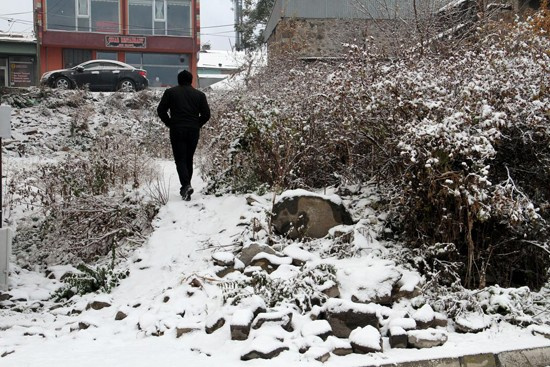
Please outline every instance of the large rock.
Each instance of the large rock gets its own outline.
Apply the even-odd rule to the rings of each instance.
[[[248,349],[241,355],[241,360],[245,361],[253,359],[271,359],[279,355],[280,353],[289,349],[285,344],[273,337],[264,335],[265,336],[259,336],[253,340],[250,344]]]
[[[243,248],[238,259],[246,266],[250,265],[253,258],[260,253],[265,253],[273,255],[277,255],[276,251],[266,244],[251,243]]]
[[[359,327],[372,326],[377,329],[379,329],[379,320],[374,306],[364,304],[360,304],[345,300],[337,299],[329,299],[323,307],[323,315],[329,323],[332,329],[333,335],[342,338],[346,338],[350,336],[351,331]]]
[[[408,343],[411,347],[420,349],[425,348],[429,348],[442,345],[448,340],[447,334],[443,331],[435,329],[427,329],[425,330],[418,330],[408,331]]]
[[[230,324],[231,340],[246,340],[249,335],[253,319],[255,318],[253,311],[249,309],[240,309],[242,310],[237,310],[234,314]]]
[[[363,354],[379,352],[383,352],[382,342],[382,338],[380,333],[378,329],[369,325],[363,328],[358,328],[352,331],[349,336],[350,342],[354,352],[359,354]]]
[[[350,214],[341,202],[339,196],[324,196],[303,190],[285,191],[274,205],[273,210],[273,225],[277,233],[286,235],[291,238],[295,239],[300,238],[322,238],[326,236],[331,228],[342,224],[349,225],[354,224]]]

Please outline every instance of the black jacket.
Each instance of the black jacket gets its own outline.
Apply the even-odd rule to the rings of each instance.
[[[166,89],[157,108],[157,112],[164,124],[171,128],[184,127],[201,128],[210,118],[210,109],[205,94],[189,85],[178,86]]]

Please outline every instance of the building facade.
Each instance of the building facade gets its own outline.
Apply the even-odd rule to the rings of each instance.
[[[91,59],[109,59],[121,61],[146,70],[150,86],[157,87],[169,86],[177,84],[177,73],[185,68],[197,76],[197,60],[200,47],[200,0],[35,0],[36,32],[39,44],[40,72],[71,67]]]
[[[27,87],[36,85],[37,64],[36,51],[36,39],[22,35],[10,34],[4,34],[0,33],[0,87]]]

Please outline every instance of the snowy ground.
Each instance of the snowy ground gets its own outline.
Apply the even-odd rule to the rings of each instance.
[[[243,230],[238,225],[243,215],[250,211],[244,196],[204,196],[200,192],[204,184],[196,175],[193,184],[197,192],[190,202],[181,201],[178,194],[177,176],[172,162],[159,162],[164,166],[165,178],[170,181],[170,201],[161,211],[154,223],[155,230],[147,244],[128,259],[129,276],[111,294],[83,296],[75,305],[40,312],[0,310],[0,356],[0,366],[9,367],[116,366],[148,367],[185,365],[190,366],[313,366],[321,364],[292,347],[273,360],[240,361],[240,355],[253,343],[255,330],[247,341],[231,341],[228,324],[208,336],[203,329],[176,338],[176,328],[204,325],[204,314],[214,314],[222,309],[221,295],[214,278],[207,277],[213,250],[226,248]],[[541,336],[534,336],[528,331],[503,322],[483,332],[475,334],[459,334],[448,329],[449,339],[445,345],[429,349],[391,349],[384,337],[384,352],[365,355],[331,356],[324,366],[362,366],[423,359],[456,356],[544,346],[550,346],[550,341]],[[24,299],[44,302],[56,284],[37,273],[20,270],[19,274],[14,274],[11,280],[12,292]],[[111,306],[100,310],[84,309],[92,300],[107,301]],[[300,338],[299,331],[283,335],[288,345]],[[203,288],[192,288],[188,282],[196,277],[202,281]],[[120,321],[114,321],[118,311],[124,311],[128,317]],[[361,266],[362,258],[352,259],[350,265]],[[305,324],[307,320],[296,318],[296,325]],[[79,323],[90,325],[87,329],[79,330]],[[72,310],[82,310],[80,314],[66,315]],[[164,332],[162,336],[153,336],[156,330]],[[182,309],[186,312],[184,317],[176,316]]]

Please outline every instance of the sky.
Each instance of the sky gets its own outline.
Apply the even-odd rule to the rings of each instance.
[[[234,16],[232,8],[232,0],[201,0],[201,44],[210,43],[213,49],[220,50],[230,50],[234,43],[235,38],[233,28]],[[33,19],[32,10],[33,0],[0,0],[0,31],[4,32],[8,31],[31,34],[33,31]]]

